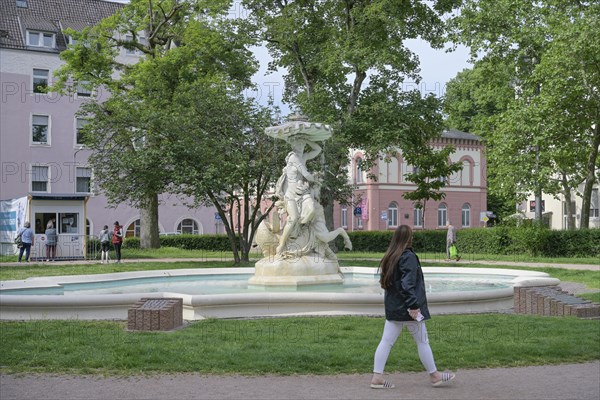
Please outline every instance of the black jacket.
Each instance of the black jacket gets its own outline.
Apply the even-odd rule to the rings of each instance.
[[[423,274],[419,259],[412,249],[408,248],[403,252],[397,265],[395,268],[392,286],[385,290],[385,295],[384,299],[386,319],[400,321],[413,321],[408,312],[409,309],[416,309],[420,308],[422,314],[425,318],[425,320],[430,319],[430,315],[427,304],[426,294]]]

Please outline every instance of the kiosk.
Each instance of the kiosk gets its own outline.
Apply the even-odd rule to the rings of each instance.
[[[56,253],[56,259],[66,260],[71,259],[85,259],[87,238],[86,225],[86,210],[87,196],[68,194],[30,194],[29,199],[29,220],[36,236],[31,252],[31,258],[36,260],[46,259],[46,237],[45,232],[48,222],[52,221],[58,233],[58,239]]]

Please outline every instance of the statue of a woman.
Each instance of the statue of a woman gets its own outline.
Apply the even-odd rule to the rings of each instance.
[[[293,150],[286,156],[286,164],[276,186],[276,195],[284,202],[287,215],[286,224],[283,230],[280,240],[279,245],[276,250],[276,255],[281,255],[285,250],[292,233],[297,227],[301,211],[299,204],[298,185],[303,182],[314,182],[315,178],[308,170],[306,166],[306,161],[314,158],[321,152],[321,147],[314,142],[291,137],[286,140],[291,144]],[[311,151],[305,154],[304,149],[307,144],[311,147]]]

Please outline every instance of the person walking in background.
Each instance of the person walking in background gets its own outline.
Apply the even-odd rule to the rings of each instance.
[[[458,261],[462,258],[458,254],[457,242],[456,237],[456,229],[451,223],[449,219],[446,225],[447,229],[446,246],[446,253],[447,257],[446,260],[449,261],[452,259]],[[456,248],[452,251],[451,246],[453,246]]]
[[[21,262],[22,260],[23,253],[25,253],[25,261],[29,263],[29,259],[32,245],[34,244],[34,235],[30,222],[26,221],[23,228],[22,227],[16,235],[21,237],[22,245],[19,251],[18,262]]]
[[[101,263],[109,262],[109,250],[110,244],[112,237],[112,233],[113,232],[109,231],[107,224],[106,226],[105,224],[103,229],[100,233],[99,237],[101,245]]]
[[[407,327],[416,343],[420,360],[430,376],[430,381],[433,386],[442,386],[454,379],[455,374],[448,372],[440,373],[437,369],[429,343],[425,321],[430,319],[430,314],[428,308],[423,274],[419,259],[412,249],[412,229],[406,225],[401,225],[396,230],[387,250],[382,259],[379,266],[380,278],[380,285],[384,289],[385,321],[382,338],[375,352],[373,375],[370,387],[374,389],[392,389],[394,385],[383,378],[384,369],[391,350],[403,328]]]
[[[56,257],[56,253],[57,243],[58,237],[57,232],[52,221],[48,221],[47,226],[45,231],[46,241],[46,261],[55,261]]]
[[[118,221],[115,221],[113,230],[112,239],[112,243],[115,249],[116,257],[116,263],[120,263],[121,257],[121,248],[123,240],[123,228],[119,223]]]

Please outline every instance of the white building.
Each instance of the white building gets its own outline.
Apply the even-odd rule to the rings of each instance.
[[[542,211],[544,219],[548,224],[551,229],[560,230],[567,228],[567,210],[566,203],[563,193],[556,197],[546,194],[542,194]],[[599,186],[597,183],[592,190],[590,206],[590,213],[589,228],[600,228],[600,209]],[[575,228],[581,227],[581,220],[583,183],[572,194],[571,201],[575,203]],[[518,206],[519,211],[523,213],[528,219],[535,219],[535,197],[532,193],[526,201]]]

